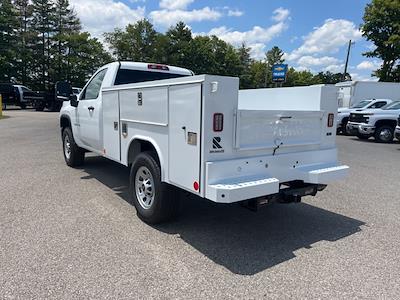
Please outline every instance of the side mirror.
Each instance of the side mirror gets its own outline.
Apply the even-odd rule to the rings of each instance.
[[[68,101],[70,96],[72,93],[72,88],[71,84],[65,81],[58,81],[60,82],[56,82],[55,87],[57,100],[62,101]]]
[[[76,95],[70,95],[69,100],[70,98],[70,105],[74,107],[78,107],[78,104],[79,102]]]

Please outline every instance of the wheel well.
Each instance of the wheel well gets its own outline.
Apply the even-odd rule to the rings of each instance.
[[[128,154],[128,165],[131,165],[135,159],[137,155],[143,152],[150,152],[153,157],[157,162],[160,166],[160,162],[157,151],[153,144],[151,142],[144,140],[138,139],[134,139],[131,143],[129,147]]]
[[[68,117],[64,116],[63,115],[60,119],[60,126],[63,131],[64,128],[71,127],[70,119]]]
[[[383,126],[389,126],[393,128],[395,128],[397,124],[397,121],[393,120],[380,120],[375,123],[375,127],[378,127],[376,128]]]

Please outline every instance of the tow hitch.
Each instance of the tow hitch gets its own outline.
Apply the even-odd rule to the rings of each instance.
[[[261,207],[274,202],[283,203],[297,203],[301,202],[301,198],[305,196],[316,196],[317,192],[325,189],[327,185],[315,184],[307,184],[296,182],[292,182],[287,184],[288,187],[281,189],[279,193],[260,198],[257,198],[244,201],[240,204],[244,207],[252,211],[257,211]]]

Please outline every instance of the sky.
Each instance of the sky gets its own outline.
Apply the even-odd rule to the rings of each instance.
[[[110,32],[116,27],[123,28],[129,23],[133,23],[142,18],[147,18],[153,23],[157,31],[164,32],[179,21],[183,21],[191,28],[194,35],[214,35],[236,46],[240,46],[244,42],[251,50],[252,57],[256,59],[263,59],[266,51],[276,45],[284,51],[286,63],[298,70],[309,70],[314,73],[322,71],[343,72],[349,39],[355,42],[352,46],[348,72],[352,75],[354,80],[371,80],[371,71],[378,68],[380,64],[380,60],[367,58],[361,54],[372,49],[374,45],[364,39],[359,29],[366,4],[370,2],[366,0],[337,0],[333,1],[313,0],[283,0],[277,1],[263,0],[218,0],[69,0],[80,18],[84,29],[101,40],[103,32]]]

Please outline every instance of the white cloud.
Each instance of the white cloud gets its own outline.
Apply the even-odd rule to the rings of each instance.
[[[228,16],[239,17],[243,15],[245,13],[239,10],[238,9],[234,10],[229,9],[228,12]]]
[[[275,10],[274,10],[273,14],[272,19],[273,20],[277,22],[282,22],[289,18],[290,13],[291,12],[287,9],[280,7]]]
[[[370,61],[364,60],[366,61],[363,61],[359,64],[358,64],[356,68],[359,70],[375,70],[381,67],[381,62],[377,61]]]
[[[138,7],[134,9],[131,8],[127,5],[120,1],[106,0],[71,0],[70,2],[77,13],[82,23],[84,30],[90,32],[92,35],[101,39],[103,33],[113,31],[114,28],[119,27],[124,27],[129,23],[133,23],[145,17],[145,7]]]
[[[300,65],[306,67],[324,66],[328,66],[336,64],[340,62],[340,60],[334,57],[327,56],[319,57],[307,56],[303,56],[296,62]]]
[[[169,10],[185,10],[190,4],[194,2],[194,0],[161,0],[159,4],[160,8],[166,9]]]
[[[364,75],[357,73],[350,73],[350,77],[351,76],[353,81],[377,81],[380,80],[376,77],[365,75]]]
[[[329,65],[324,68],[323,67],[323,71],[327,72],[336,73],[342,73],[344,70],[344,66],[346,65],[342,64],[331,64],[333,65]]]
[[[339,49],[347,44],[350,39],[357,42],[361,37],[361,32],[352,21],[341,19],[329,19],[320,27],[316,27],[313,31],[303,38],[304,42],[301,46],[290,53],[285,55],[285,58],[290,61],[296,60],[305,55],[317,54],[336,53]]]
[[[168,9],[158,10],[150,12],[149,16],[154,24],[155,24],[167,27],[173,25],[174,25],[180,21],[187,23],[194,22],[198,22],[207,20],[210,21],[215,21],[219,19],[223,15],[219,12],[209,7],[205,7],[201,9],[190,10],[190,11],[178,9],[176,10],[166,10]]]
[[[250,56],[255,59],[261,60],[265,58],[266,46],[264,43],[254,43],[256,44],[251,44],[247,45],[250,49]]]
[[[247,31],[234,31],[224,26],[211,29],[208,33],[202,35],[214,35],[227,42],[237,46],[243,43],[251,44],[260,43],[266,43],[268,42],[281,33],[287,28],[287,24],[282,22],[273,25],[269,27],[254,26],[251,30]]]

